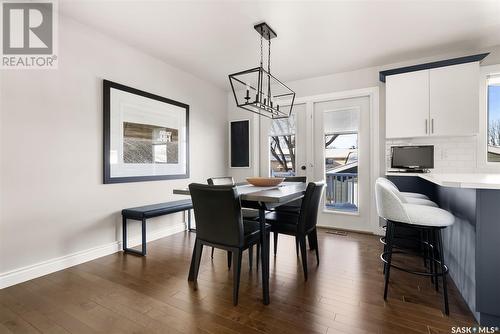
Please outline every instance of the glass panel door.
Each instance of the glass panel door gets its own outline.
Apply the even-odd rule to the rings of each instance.
[[[359,107],[346,107],[348,108],[325,111],[323,116],[324,130],[325,156],[325,178],[326,182],[325,209],[329,210],[345,212],[358,212],[358,143],[359,118]]]
[[[296,112],[293,112],[289,118],[277,119],[272,119],[269,134],[269,162],[270,168],[269,175],[272,177],[279,177],[296,176]]]
[[[305,176],[306,168],[306,144],[308,141],[306,137],[307,130],[306,121],[306,104],[298,104],[293,106],[292,115],[288,118],[276,119],[269,119],[262,116],[260,120],[261,128],[261,132],[260,136],[261,140],[261,165],[260,174],[263,176],[280,177],[295,176]]]
[[[314,179],[326,181],[326,188],[318,217],[320,225],[350,230],[371,231],[370,222],[370,104],[370,98],[368,96],[317,102],[313,104],[314,170]]]

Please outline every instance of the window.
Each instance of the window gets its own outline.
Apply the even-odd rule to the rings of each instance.
[[[488,120],[487,143],[488,147],[487,152],[487,162],[500,162],[500,75],[496,76],[491,76],[488,78],[487,97],[487,114]]]
[[[353,213],[358,212],[358,141],[359,119],[359,111],[356,107],[331,111],[326,111],[324,117],[325,169],[325,177],[327,185],[325,201],[325,209],[330,210]]]
[[[271,125],[269,136],[270,162],[270,177],[279,177],[296,176],[296,115],[293,111],[289,118],[277,119],[273,119]]]

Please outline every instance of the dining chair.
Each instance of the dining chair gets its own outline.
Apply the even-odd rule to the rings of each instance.
[[[274,234],[274,254],[276,255],[277,251],[278,233],[295,236],[297,242],[299,243],[303,269],[305,280],[307,281],[308,277],[306,243],[306,236],[310,237],[310,242],[312,247],[316,252],[317,263],[319,266],[319,251],[316,225],[319,205],[325,184],[324,182],[310,182],[307,187],[304,195],[299,213],[284,212],[276,211],[271,212],[266,215],[266,221],[271,224],[271,230]]]
[[[289,176],[284,178],[284,182],[307,182],[307,177],[305,176]]]
[[[193,252],[188,280],[193,282],[197,280],[202,254],[203,246],[209,246],[226,250],[232,254],[233,280],[233,304],[238,305],[238,294],[240,278],[242,255],[243,251],[258,243],[260,239],[260,224],[255,221],[244,221],[241,212],[241,204],[238,192],[235,185],[220,185],[216,186],[192,183],[189,188],[193,204],[194,213],[197,224],[196,240]],[[269,233],[269,225],[266,224],[266,233]],[[262,266],[264,271],[266,266]]]
[[[302,202],[302,199],[299,199],[288,203],[284,205],[279,206],[274,209],[274,211],[278,211],[299,213]],[[305,183],[307,181],[307,177],[303,176],[293,176],[289,177],[285,177],[284,182],[301,182]]]
[[[221,177],[214,177],[206,179],[209,185],[235,185],[234,179],[230,176],[225,176]],[[242,213],[243,219],[248,220],[257,220],[259,214],[257,210],[251,209],[242,208]],[[252,270],[253,262],[253,245],[249,250],[249,266]],[[228,252],[228,267],[231,268],[231,254],[232,253]],[[214,247],[212,247],[211,253],[211,257],[213,260],[214,252]],[[260,252],[259,245],[257,245],[257,258]]]
[[[302,203],[302,199],[299,199],[288,203],[284,205],[279,206],[274,209],[274,211],[285,212],[291,212],[297,214],[299,214]],[[307,182],[307,177],[305,176],[292,176],[288,177],[285,177],[284,182],[303,182],[303,183]],[[296,240],[296,253],[298,257],[299,255],[299,242],[297,238]],[[308,236],[310,248],[312,244],[312,243],[309,237]],[[277,242],[277,234],[275,234],[275,242]]]
[[[230,176],[226,176],[222,177],[215,177],[209,178],[207,179],[207,183],[210,185],[233,185],[235,184],[234,179]]]

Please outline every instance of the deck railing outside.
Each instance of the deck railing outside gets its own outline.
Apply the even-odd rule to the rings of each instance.
[[[326,173],[326,191],[325,206],[329,209],[347,211],[357,211],[358,205],[358,173],[334,173],[330,174]]]

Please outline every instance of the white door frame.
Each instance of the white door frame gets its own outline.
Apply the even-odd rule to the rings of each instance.
[[[379,87],[375,86],[361,89],[350,90],[311,96],[296,98],[294,104],[306,103],[307,107],[307,137],[308,141],[307,154],[307,161],[314,162],[314,141],[313,136],[314,114],[313,107],[314,103],[335,100],[369,96],[370,114],[370,191],[371,195],[369,223],[370,230],[364,232],[371,232],[375,234],[382,234],[376,209],[375,196],[375,181],[380,175],[380,146],[379,127],[380,123],[379,114]],[[308,166],[309,168],[315,166]]]

